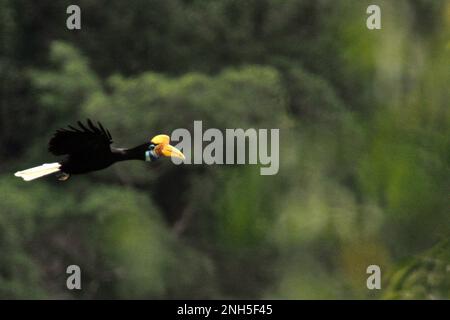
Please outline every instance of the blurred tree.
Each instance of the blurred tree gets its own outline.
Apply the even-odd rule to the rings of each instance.
[[[383,29],[372,33],[364,27],[365,10],[372,1],[236,0],[210,0],[52,1],[0,0],[0,141],[3,151],[0,155],[0,298],[264,298],[448,298],[446,242],[395,272],[398,262],[422,252],[444,237],[448,237],[450,118],[448,105],[450,5],[446,0],[379,1],[383,11]],[[61,185],[50,178],[26,185],[10,176],[13,171],[51,160],[45,146],[54,129],[85,117],[99,119],[108,126],[117,145],[130,145],[148,140],[152,135],[182,127],[191,130],[194,120],[202,120],[205,128],[280,128],[280,170],[277,176],[262,177],[255,166],[174,166],[169,162],[157,164],[127,163]],[[377,295],[365,289],[366,266],[376,264],[394,272],[386,292]],[[83,292],[69,292],[65,287],[65,268],[70,264],[79,264],[83,273]],[[75,3],[82,8],[82,31],[70,31],[65,28],[66,6]]]
[[[443,240],[431,249],[417,257],[412,259],[395,269],[392,273],[383,297],[385,299],[450,299],[450,240]]]

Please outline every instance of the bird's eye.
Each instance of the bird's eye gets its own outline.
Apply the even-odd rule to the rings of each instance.
[[[153,150],[155,147],[155,145],[154,144],[150,144],[149,149],[149,150]]]

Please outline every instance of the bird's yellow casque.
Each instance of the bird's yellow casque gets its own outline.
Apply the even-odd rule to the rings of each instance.
[[[164,134],[160,134],[153,137],[150,142],[156,145],[159,144],[170,144],[170,138],[169,136]]]

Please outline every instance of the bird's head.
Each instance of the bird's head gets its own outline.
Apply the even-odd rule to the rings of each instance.
[[[185,160],[185,157],[182,152],[170,144],[170,139],[168,135],[161,134],[152,138],[148,147],[148,149],[145,154],[146,161],[152,161],[157,159],[162,156],[167,157],[175,157],[180,159]]]

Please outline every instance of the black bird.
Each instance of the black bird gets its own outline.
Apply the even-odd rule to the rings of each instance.
[[[56,131],[54,135],[49,142],[48,151],[57,156],[67,155],[62,161],[53,163],[47,163],[40,166],[21,171],[15,173],[15,176],[23,178],[27,182],[49,174],[58,173],[58,179],[63,181],[68,179],[71,175],[88,173],[89,172],[103,169],[117,162],[130,160],[154,161],[162,156],[167,157],[176,157],[184,160],[185,158],[181,151],[169,144],[170,140],[169,136],[161,134],[152,138],[151,141],[137,146],[133,148],[115,148],[110,146],[113,142],[110,132],[101,125],[98,121],[96,126],[89,118],[86,125],[78,120],[78,127],[68,126],[68,129],[63,128]]]

